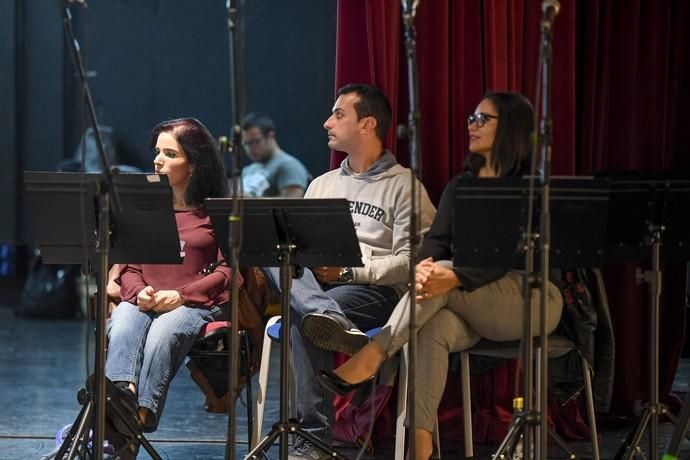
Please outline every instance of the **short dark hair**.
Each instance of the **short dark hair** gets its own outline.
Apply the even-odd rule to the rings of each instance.
[[[483,98],[490,101],[494,106],[498,114],[497,126],[491,156],[492,167],[499,177],[528,174],[529,170],[532,149],[535,124],[534,123],[534,112],[531,104],[527,98],[522,94],[510,92],[487,92]]]
[[[384,93],[375,86],[363,84],[349,84],[340,88],[337,92],[338,96],[355,93],[359,96],[359,100],[354,104],[354,108],[357,114],[358,120],[370,116],[375,118],[377,122],[375,130],[377,137],[383,142],[385,142],[385,138],[391,124],[392,112],[390,102]]]
[[[194,118],[181,118],[161,122],[154,127],[151,133],[150,148],[155,148],[158,137],[162,132],[168,133],[174,137],[182,149],[193,171],[185,197],[187,204],[202,205],[205,198],[216,197],[224,197],[228,195],[228,186],[224,166],[221,160],[217,141],[200,121]]]
[[[251,112],[246,115],[243,119],[242,124],[242,130],[246,131],[254,127],[258,127],[265,138],[271,132],[275,133],[276,130],[274,121],[268,116],[264,114],[257,113]]]

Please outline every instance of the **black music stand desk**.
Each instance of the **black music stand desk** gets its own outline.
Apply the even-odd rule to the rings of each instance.
[[[179,239],[172,204],[172,194],[166,176],[139,174],[115,175],[113,181],[119,198],[120,210],[118,215],[103,216],[103,198],[100,192],[103,186],[101,174],[38,172],[27,171],[23,175],[33,222],[34,236],[45,264],[83,264],[83,273],[97,272],[99,300],[96,310],[96,341],[95,360],[96,394],[82,391],[79,399],[83,406],[68,435],[54,457],[62,459],[70,447],[68,459],[81,452],[88,452],[88,428],[93,425],[96,433],[96,426],[105,414],[105,398],[98,397],[98,388],[104,388],[105,347],[106,294],[108,263],[140,263],[181,264]],[[154,460],[161,458],[142,435],[141,443]],[[111,406],[129,425],[133,425],[123,414],[117,405]],[[102,225],[108,225],[108,234],[104,236]],[[130,426],[133,435],[137,434],[136,427]]]
[[[288,434],[298,434],[335,458],[344,458],[309,432],[301,430],[297,421],[288,419],[288,370],[290,347],[290,330],[291,318],[290,297],[291,281],[295,273],[295,266],[362,266],[361,254],[347,199],[280,199],[246,199],[242,201],[243,210],[242,221],[242,241],[240,253],[240,265],[247,266],[280,267],[281,308],[282,314],[281,345],[280,398],[280,417],[267,436],[247,454],[247,459],[258,459],[275,440],[280,436],[280,460],[288,459]],[[212,220],[221,249],[226,255],[228,251],[229,217],[232,211],[232,199],[207,199],[205,203]]]
[[[455,266],[470,267],[490,267],[524,268],[525,237],[528,206],[528,178],[510,178],[493,179],[463,178],[458,181],[455,192],[453,253]],[[552,228],[550,255],[553,266],[567,267],[586,266],[601,266],[604,257],[609,195],[609,186],[605,180],[582,177],[554,177],[552,178],[550,207]],[[540,192],[537,184],[535,202],[540,203]],[[535,227],[539,225],[538,214],[540,210],[536,209]]]
[[[649,425],[649,447],[650,457],[658,458],[659,446],[659,416],[665,414],[667,409],[659,400],[659,321],[661,305],[662,277],[661,260],[688,260],[690,256],[690,179],[680,178],[675,173],[651,172],[611,172],[602,174],[611,182],[611,205],[607,243],[607,258],[611,261],[635,261],[651,265],[651,269],[643,271],[638,268],[635,281],[648,283],[649,303],[649,401],[645,405],[635,429],[629,432],[613,459],[632,459],[641,452],[640,444],[645,431]],[[677,455],[681,439],[690,425],[690,413],[684,408],[668,447],[666,459]]]
[[[542,189],[535,179],[533,229],[527,229],[529,206],[529,178],[510,177],[489,179],[475,178],[462,178],[457,181],[455,191],[453,240],[454,266],[519,269],[532,266],[526,259],[542,251],[537,243],[541,216]],[[608,185],[605,180],[578,177],[552,177],[549,201],[551,244],[548,253],[553,267],[601,266],[604,254],[609,193]],[[507,434],[494,456],[500,458],[514,450],[521,434],[529,442],[528,430],[539,424],[547,409],[538,405],[534,409],[532,401],[541,401],[540,397],[532,397],[532,365],[533,351],[531,313],[531,289],[523,285],[524,313],[523,317],[524,407],[515,407],[515,413]],[[524,282],[531,286],[542,286],[549,275],[540,268],[525,274]],[[544,357],[541,362],[540,391],[546,391],[547,371]],[[548,435],[554,438],[561,448],[572,455],[565,443],[553,430],[548,429]],[[540,337],[541,353],[548,353],[548,337]],[[541,292],[541,318],[546,316],[545,295]]]

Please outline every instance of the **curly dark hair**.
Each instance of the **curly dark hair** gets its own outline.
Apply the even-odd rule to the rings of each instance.
[[[202,205],[205,198],[216,197],[226,197],[228,193],[228,185],[224,166],[221,160],[217,141],[200,121],[194,118],[179,118],[162,122],[153,127],[149,148],[154,149],[159,135],[163,132],[168,133],[174,137],[181,147],[188,161],[194,172],[187,188],[185,198],[189,205]]]

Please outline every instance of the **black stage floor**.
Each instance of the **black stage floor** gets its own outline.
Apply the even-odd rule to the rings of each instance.
[[[79,409],[75,394],[85,381],[85,351],[87,335],[83,321],[16,320],[10,308],[0,308],[0,460],[37,459],[54,448],[56,430],[73,421]],[[163,459],[224,459],[224,442],[227,420],[225,415],[209,414],[203,410],[203,396],[191,380],[188,370],[183,367],[173,382],[159,430],[149,437]],[[631,419],[600,427],[601,459],[612,459],[622,439],[634,424],[635,420]],[[276,347],[271,360],[271,377],[264,430],[278,418],[278,351]],[[247,430],[244,406],[238,402],[237,433],[237,457],[241,459],[247,451]],[[362,457],[369,459],[393,459],[393,440],[384,440],[377,443],[376,454]],[[690,367],[683,361],[676,382],[679,390],[686,391]],[[462,459],[462,446],[444,445],[443,458]],[[579,458],[591,458],[589,443],[571,444]],[[495,446],[475,445],[477,458],[490,458]],[[674,426],[667,423],[662,425],[660,445],[664,447]],[[357,451],[354,447],[343,447],[340,451],[349,458],[355,458]],[[685,442],[683,459],[690,457],[690,443]],[[277,448],[273,447],[268,453],[268,458],[278,458]],[[554,449],[552,458],[563,458],[562,454]],[[138,458],[145,459],[150,457],[142,451]]]

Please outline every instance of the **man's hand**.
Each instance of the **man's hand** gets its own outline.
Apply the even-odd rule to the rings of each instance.
[[[321,283],[334,283],[339,281],[341,267],[314,267],[311,269],[317,280]]]
[[[416,267],[415,285],[416,295],[416,300],[420,301],[432,298],[436,296],[444,294],[457,287],[460,286],[460,282],[456,275],[453,271],[434,262],[430,257],[420,262]]]
[[[139,307],[140,311],[147,311],[151,310],[155,307],[156,303],[154,296],[154,290],[152,286],[147,286],[139,292],[137,296],[137,304]]]
[[[174,290],[160,290],[154,294],[155,307],[151,308],[158,313],[163,313],[174,310],[176,308],[184,304],[184,299],[178,291]]]

